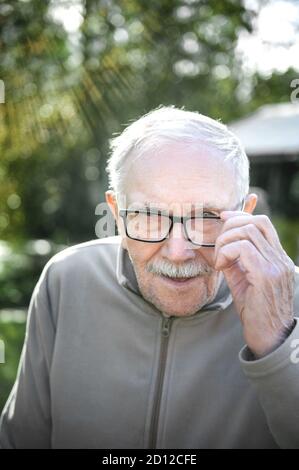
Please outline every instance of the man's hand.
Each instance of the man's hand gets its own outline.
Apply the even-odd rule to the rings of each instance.
[[[262,357],[277,348],[288,335],[294,325],[293,299],[294,293],[294,274],[295,266],[282,247],[276,231],[268,217],[264,215],[252,215],[248,213],[239,211],[225,211],[220,214],[224,222],[221,233],[217,239],[215,249],[215,269],[223,272],[229,287],[243,326],[244,339],[250,349],[256,357]]]

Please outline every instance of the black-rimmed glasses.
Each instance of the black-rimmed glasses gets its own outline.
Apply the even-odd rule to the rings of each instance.
[[[200,216],[176,216],[168,214],[161,210],[147,208],[145,209],[119,209],[119,215],[123,218],[126,234],[129,238],[143,242],[154,243],[164,241],[169,235],[173,227],[174,223],[182,223],[184,228],[184,232],[186,239],[195,245],[206,247],[214,247],[217,238],[220,234],[223,224],[223,220],[217,215],[209,212],[205,212]],[[242,200],[242,210],[244,201]]]

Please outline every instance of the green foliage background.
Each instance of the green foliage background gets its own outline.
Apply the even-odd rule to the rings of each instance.
[[[140,0],[87,0],[83,1],[13,0],[0,3],[0,78],[5,82],[5,103],[0,105],[0,239],[2,243],[0,247],[0,309],[27,308],[31,293],[43,266],[49,257],[64,246],[95,238],[95,205],[103,200],[108,181],[105,172],[109,138],[131,120],[162,104],[171,104],[204,113],[227,122],[245,115],[266,103],[289,101],[290,83],[298,74],[294,69],[264,77],[257,73],[247,74],[234,50],[241,31],[251,32],[255,13],[244,6],[242,1],[228,0],[153,0],[149,2]],[[24,323],[0,321],[0,336],[6,343],[6,365],[0,365],[0,410],[3,405],[14,379],[24,334]],[[51,11],[59,5],[81,4],[83,20],[79,32],[69,35],[60,23],[54,20]],[[281,222],[279,226],[291,255],[296,255],[295,241],[290,242],[288,223]],[[47,250],[32,248],[31,240],[47,239],[49,243]],[[247,100],[241,95],[245,82],[250,91]]]

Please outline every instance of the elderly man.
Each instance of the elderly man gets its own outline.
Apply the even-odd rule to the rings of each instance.
[[[2,415],[0,433],[0,445],[4,448],[180,448],[299,448],[299,293],[299,272],[281,246],[277,233],[268,217],[253,214],[257,199],[256,194],[249,194],[249,162],[237,138],[222,124],[200,114],[170,107],[160,107],[130,125],[112,141],[112,151],[107,168],[110,179],[110,189],[106,193],[106,200],[117,222],[119,235],[91,241],[68,248],[52,258],[45,267],[31,298],[26,336],[17,379]]]

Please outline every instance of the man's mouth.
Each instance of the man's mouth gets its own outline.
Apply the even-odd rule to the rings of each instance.
[[[198,280],[199,276],[194,277],[180,278],[176,277],[172,277],[161,275],[160,277],[163,281],[164,282],[170,286],[175,287],[185,287],[197,280]]]

